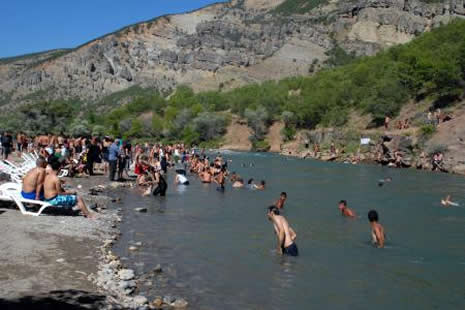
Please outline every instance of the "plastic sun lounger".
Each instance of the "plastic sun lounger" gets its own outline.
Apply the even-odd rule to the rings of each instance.
[[[0,170],[1,172],[10,176],[10,178],[13,182],[21,184],[23,175],[16,170],[10,166],[0,161]]]
[[[55,207],[50,204],[42,201],[26,199],[21,196],[21,184],[13,183],[7,183],[0,185],[0,200],[14,202],[19,209],[23,215],[39,216],[45,209],[51,207]],[[27,210],[24,204],[28,204],[39,205],[40,207],[39,212],[31,212]]]

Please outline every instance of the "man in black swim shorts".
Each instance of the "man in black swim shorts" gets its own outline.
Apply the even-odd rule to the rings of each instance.
[[[279,209],[275,206],[271,206],[268,208],[267,217],[273,224],[277,239],[278,243],[277,248],[278,253],[290,256],[297,256],[299,255],[297,246],[295,242],[297,236],[294,230],[290,226],[287,220],[284,216],[280,215]]]

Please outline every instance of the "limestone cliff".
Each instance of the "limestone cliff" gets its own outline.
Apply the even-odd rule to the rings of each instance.
[[[64,98],[77,97],[87,101],[94,101],[109,94],[137,85],[168,91],[180,84],[187,84],[198,90],[235,87],[247,83],[301,74],[308,74],[312,63],[322,62],[327,57],[325,53],[337,44],[346,50],[361,55],[371,55],[383,48],[395,44],[404,43],[435,26],[448,22],[453,16],[465,16],[465,0],[436,1],[430,4],[417,0],[329,0],[303,14],[278,14],[274,8],[289,0],[233,0],[226,3],[215,4],[190,13],[163,16],[153,20],[133,25],[70,50],[63,50],[9,59],[0,60],[0,104],[12,107],[21,103],[34,101],[35,95],[39,93],[49,98]]]

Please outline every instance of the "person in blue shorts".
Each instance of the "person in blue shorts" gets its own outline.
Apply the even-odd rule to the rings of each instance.
[[[84,216],[89,218],[93,218],[95,217],[94,213],[89,210],[86,206],[82,198],[77,196],[75,192],[68,192],[63,190],[61,182],[57,175],[61,167],[61,162],[55,160],[50,163],[51,169],[45,178],[44,185],[44,193],[45,201],[54,206],[64,208],[68,208],[70,209],[76,206],[80,209]]]

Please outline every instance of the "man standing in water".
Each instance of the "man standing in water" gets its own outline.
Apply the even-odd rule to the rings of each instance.
[[[339,207],[338,207],[341,212],[342,216],[351,217],[349,218],[354,218],[355,216],[355,212],[348,208],[346,200],[341,200],[339,203]]]
[[[378,219],[379,220],[377,211],[373,210],[372,210],[368,212],[368,217],[371,227],[372,241],[375,246],[379,248],[383,248],[384,247],[385,237],[384,229],[382,225],[378,223]]]
[[[284,207],[285,202],[287,198],[287,194],[286,192],[282,192],[279,199],[276,201],[275,206],[279,209],[283,209]]]
[[[298,256],[298,250],[297,246],[295,242],[297,236],[294,230],[290,227],[288,222],[285,217],[281,215],[277,207],[275,206],[270,206],[268,209],[267,217],[273,224],[275,232],[277,237],[278,245],[277,249],[278,253],[291,256]]]

